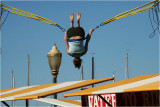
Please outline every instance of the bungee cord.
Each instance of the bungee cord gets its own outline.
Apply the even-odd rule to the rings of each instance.
[[[160,1],[155,0],[153,1],[152,1],[143,5],[136,8],[130,10],[117,15],[103,22],[98,26],[95,27],[94,29],[100,28],[99,27],[109,23],[116,20],[126,17],[134,15],[145,12],[154,8],[155,7],[157,7],[159,5]]]
[[[155,7],[157,7],[158,9],[159,11],[159,9],[158,4],[159,6],[160,1],[156,0],[155,0],[153,1],[152,1],[143,5],[130,10],[126,11],[111,18],[103,22],[99,25],[94,28],[94,30],[100,27],[101,26],[105,25],[113,21],[126,17],[134,15],[148,11],[154,8]],[[52,21],[43,17],[30,13],[19,9],[8,6],[1,3],[0,4],[2,9],[4,9],[4,10],[12,13],[15,14],[26,17],[34,19],[48,24],[53,25],[57,27],[63,31],[61,32],[65,32],[66,31],[65,28],[63,28],[59,25]],[[158,21],[158,26],[159,24],[159,19],[157,19]],[[159,14],[156,14],[156,18],[157,16]]]
[[[48,24],[56,26],[62,30],[63,32],[66,30],[59,25],[52,21],[40,16],[27,12],[19,9],[8,6],[1,3],[0,4],[2,9],[4,9],[4,10],[12,13],[18,15],[26,17],[40,21]]]

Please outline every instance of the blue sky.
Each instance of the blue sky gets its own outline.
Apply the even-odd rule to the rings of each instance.
[[[64,34],[61,30],[54,26],[38,21],[21,16],[10,13],[6,21],[1,30],[1,46],[2,50],[1,57],[1,89],[11,88],[11,74],[12,70],[14,71],[15,81],[15,87],[21,87],[27,85],[27,55],[30,54],[30,85],[48,84],[52,83],[52,78],[50,70],[48,63],[47,54],[55,43],[62,54],[62,61],[57,80],[59,82],[75,81],[81,79],[80,74],[81,70],[75,69],[72,60],[73,58],[68,55],[65,50],[64,38]],[[84,73],[84,79],[91,79],[91,63],[92,53],[94,53],[95,61],[95,78],[103,78],[112,77],[112,73],[115,72],[115,80],[117,81],[125,79],[126,52],[130,53],[129,54],[129,77],[131,78],[137,76],[151,74],[155,74],[159,73],[159,35],[157,31],[156,34],[153,38],[149,38],[149,35],[153,32],[150,22],[149,16],[149,12],[145,12],[137,15],[131,16],[121,19],[115,21],[103,26],[98,29],[94,31],[89,45],[89,49],[87,54],[82,57],[83,61]],[[66,29],[70,28],[70,23],[69,16],[71,13],[75,13],[75,20],[77,12],[80,12],[82,15],[80,23],[85,30],[86,34],[88,33],[89,29],[94,28],[101,23],[106,20],[114,16],[123,12],[134,8],[142,5],[150,1],[82,1],[43,1],[39,2],[35,1],[22,1],[24,2],[16,1],[3,2],[4,4],[41,16],[53,21]],[[25,104],[23,101],[16,101],[17,106]],[[58,94],[58,98],[63,98],[63,94]],[[1,19],[4,20],[6,12],[5,12]],[[36,105],[36,103],[32,101],[31,105]],[[46,104],[40,104],[38,105],[48,105]]]

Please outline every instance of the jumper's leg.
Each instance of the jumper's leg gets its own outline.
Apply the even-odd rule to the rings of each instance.
[[[74,27],[74,16],[73,12],[70,16],[71,26],[72,27]]]
[[[78,11],[77,13],[77,27],[80,27],[80,21],[81,15]]]

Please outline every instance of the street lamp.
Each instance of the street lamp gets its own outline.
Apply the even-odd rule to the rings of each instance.
[[[53,78],[53,83],[57,83],[57,77],[59,70],[60,64],[61,66],[61,61],[62,55],[57,48],[55,44],[53,45],[55,46],[53,46],[51,51],[49,52],[47,56],[48,56],[48,62],[51,69],[51,73]],[[57,94],[55,94],[54,97],[54,99],[57,99]]]
[[[51,69],[51,71],[52,77],[56,79],[58,74],[60,65],[61,65],[61,61],[62,55],[57,48],[55,44],[53,45],[55,46],[53,46],[51,51],[49,52],[47,56],[48,56],[48,62]]]

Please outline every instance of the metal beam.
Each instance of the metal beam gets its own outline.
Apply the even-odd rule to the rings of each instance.
[[[107,104],[109,105],[107,106],[113,107],[110,103],[99,94],[97,95]]]
[[[26,107],[29,107],[29,99],[26,99]]]
[[[1,102],[8,107],[11,107],[4,101]]]

